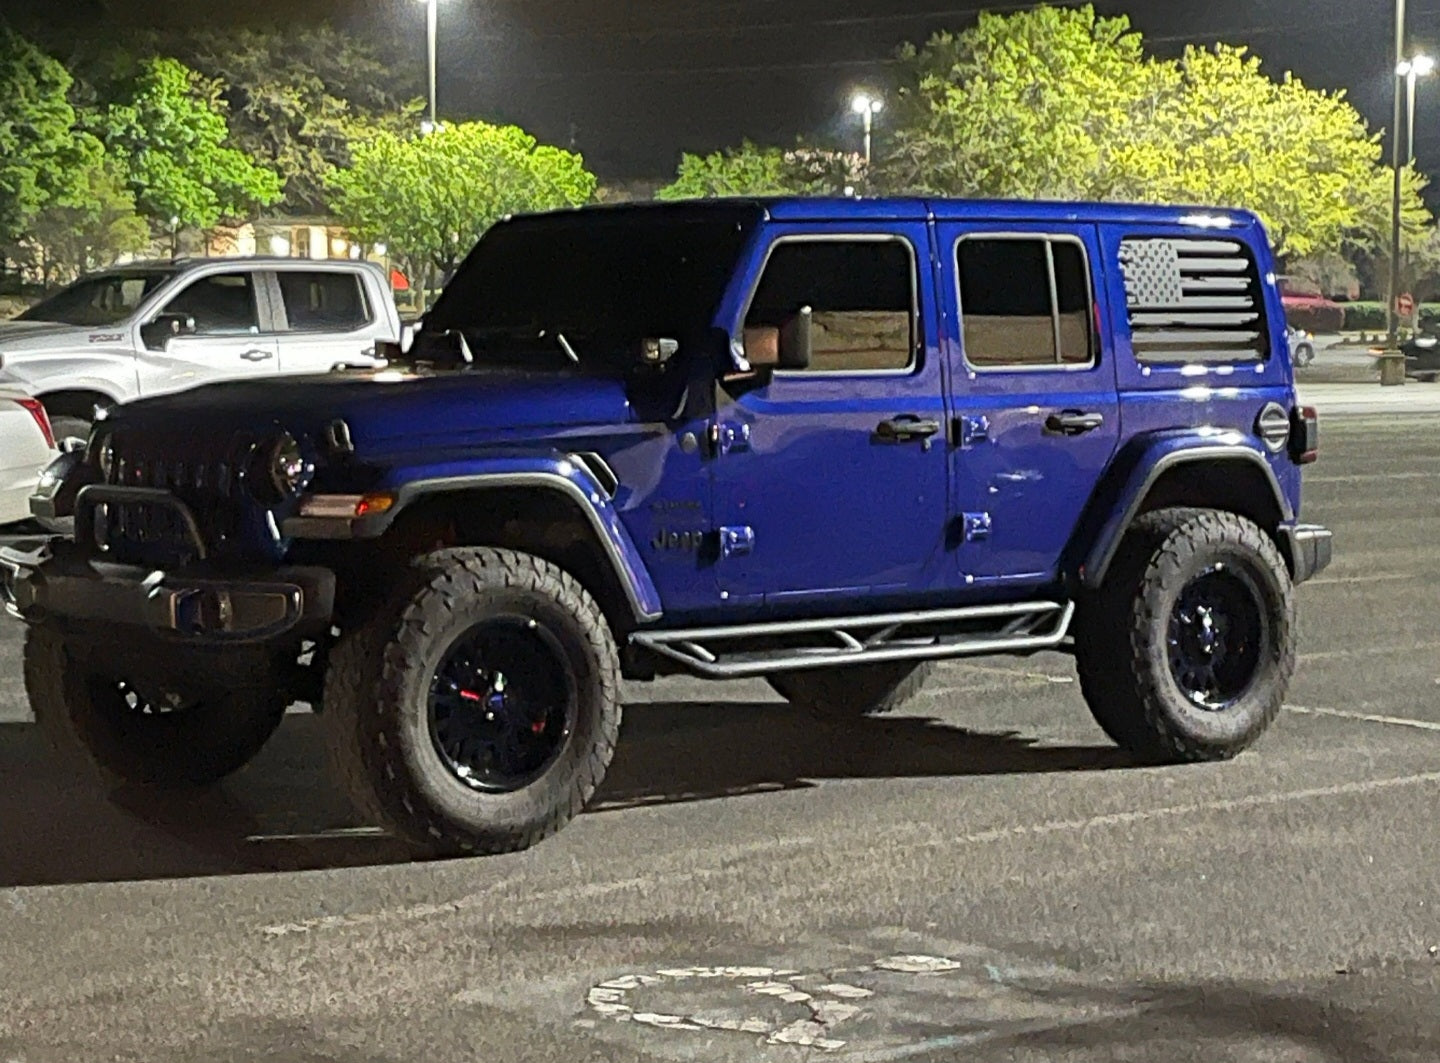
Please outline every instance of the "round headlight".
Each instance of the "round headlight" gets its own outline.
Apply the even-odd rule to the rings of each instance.
[[[287,432],[272,446],[269,469],[271,482],[282,499],[289,498],[304,489],[314,470],[306,460],[296,439]]]
[[[97,464],[103,478],[107,481],[111,480],[111,475],[115,465],[116,454],[113,436],[106,436],[100,443],[97,455]]]

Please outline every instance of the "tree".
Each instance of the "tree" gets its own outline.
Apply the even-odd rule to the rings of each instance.
[[[864,184],[864,165],[859,156],[799,144],[792,149],[758,145],[746,139],[740,146],[702,156],[683,153],[674,182],[657,191],[656,198],[664,200],[734,196],[757,196],[841,194]]]
[[[354,142],[352,165],[331,175],[332,210],[357,240],[371,244],[383,243],[416,276],[451,273],[487,228],[506,215],[575,206],[592,199],[597,182],[577,154],[543,144],[517,127],[474,122],[447,126],[429,135],[404,137],[383,129]]]
[[[74,170],[96,148],[75,133],[76,115],[67,97],[73,81],[64,67],[0,23],[0,242],[9,243],[23,235],[34,216],[48,204],[75,189]]]
[[[1089,6],[1072,9],[1041,8],[1005,16],[984,13],[975,28],[960,34],[939,33],[922,48],[907,46],[900,53],[903,85],[888,123],[892,130],[878,176],[889,190],[948,195],[1181,202],[1252,209],[1264,219],[1282,255],[1306,255],[1372,236],[1379,216],[1389,217],[1389,171],[1382,166],[1380,142],[1341,93],[1314,91],[1289,75],[1275,82],[1242,47],[1189,48],[1175,61],[1150,57],[1126,18],[1100,18]],[[1421,240],[1428,219],[1410,174],[1406,205],[1411,240]]]
[[[116,91],[115,101],[101,108],[90,123],[110,154],[125,168],[127,181],[141,213],[160,231],[170,230],[172,218],[178,228],[210,228],[221,220],[241,217],[256,208],[273,204],[281,198],[280,178],[274,171],[252,162],[244,153],[227,145],[229,130],[218,83],[205,78],[175,59],[160,58],[140,60],[137,73]]]
[[[281,174],[286,208],[299,212],[323,212],[328,206],[326,179],[331,169],[350,165],[349,142],[361,126],[387,128],[399,135],[418,127],[425,102],[408,97],[414,86],[370,48],[327,25],[311,28],[209,32],[185,37],[173,42],[178,54],[207,77],[222,84],[221,96],[228,106],[232,145]]]
[[[66,280],[82,272],[111,265],[121,254],[142,252],[150,243],[149,226],[136,211],[135,200],[127,186],[124,169],[98,153],[79,170],[74,194],[56,200],[37,213],[30,226],[27,237],[12,256],[27,262],[40,274],[47,288],[58,275]]]

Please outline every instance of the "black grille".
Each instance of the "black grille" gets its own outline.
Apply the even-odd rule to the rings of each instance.
[[[265,506],[247,490],[248,471],[262,450],[261,440],[242,437],[211,445],[194,439],[168,439],[148,433],[139,440],[117,433],[113,442],[113,458],[106,484],[116,487],[159,491],[183,504],[193,518],[196,531],[190,531],[181,509],[164,501],[108,496],[80,518],[90,520],[95,542],[119,562],[173,566],[197,559],[197,553],[218,561],[254,561],[274,556],[275,536],[269,531],[273,523]]]
[[[1268,350],[1262,291],[1254,262],[1243,244],[1233,240],[1209,239],[1131,238],[1122,241],[1120,252],[1134,352],[1139,360],[1153,362],[1229,362],[1263,360]]]

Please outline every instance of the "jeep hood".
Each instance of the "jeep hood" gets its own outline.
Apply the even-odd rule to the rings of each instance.
[[[407,446],[504,439],[550,427],[626,423],[633,416],[621,380],[562,372],[531,372],[484,369],[423,375],[384,370],[270,378],[213,384],[124,405],[111,413],[117,428],[138,424],[150,430],[196,435],[262,430],[272,424],[317,439],[336,418],[346,420],[358,449],[393,449],[398,441]]]

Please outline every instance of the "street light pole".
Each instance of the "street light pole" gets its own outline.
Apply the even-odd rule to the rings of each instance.
[[[1381,360],[1381,386],[1398,386],[1404,383],[1404,358],[1398,344],[1398,320],[1396,302],[1399,296],[1400,276],[1402,180],[1400,140],[1402,121],[1401,67],[1405,60],[1406,29],[1405,0],[1396,0],[1395,29],[1395,70],[1393,86],[1392,152],[1393,185],[1392,190],[1392,222],[1387,310],[1387,345]]]
[[[428,79],[429,95],[429,116],[427,126],[424,131],[428,133],[439,128],[437,101],[437,53],[438,31],[438,0],[419,0],[427,6]]]

